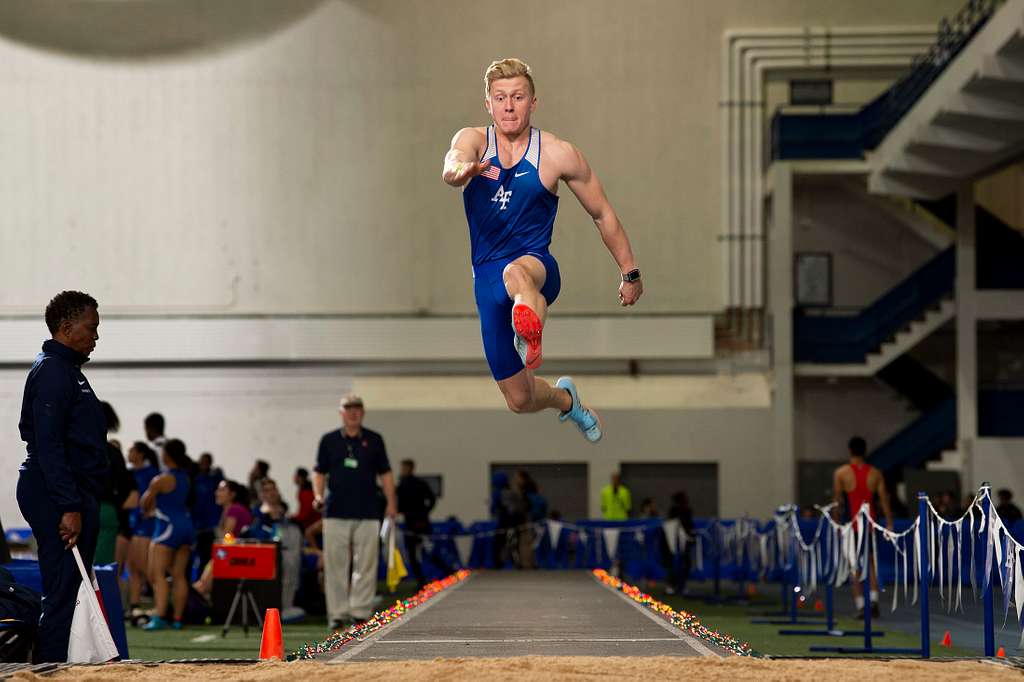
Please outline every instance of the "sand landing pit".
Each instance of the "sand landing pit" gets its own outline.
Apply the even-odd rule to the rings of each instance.
[[[697,679],[710,682],[732,680],[805,682],[809,680],[827,680],[831,682],[896,681],[925,680],[933,682],[976,680],[1018,682],[1024,678],[1020,671],[1005,665],[974,661],[945,662],[912,660],[873,661],[838,659],[806,660],[772,660],[738,657],[723,658],[691,657],[547,657],[530,656],[517,658],[464,658],[371,663],[303,661],[289,663],[271,662],[249,665],[197,664],[116,664],[72,668],[47,677],[18,672],[13,679],[70,682],[122,682],[133,680],[152,682],[220,681],[291,682],[298,680],[322,680],[475,682],[498,679],[549,681],[585,680],[603,678],[620,680]]]

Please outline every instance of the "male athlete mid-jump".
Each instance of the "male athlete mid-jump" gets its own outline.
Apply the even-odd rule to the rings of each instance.
[[[486,127],[465,127],[455,135],[444,161],[442,180],[453,187],[464,187],[463,198],[470,231],[475,295],[487,361],[511,411],[528,414],[546,409],[558,409],[561,420],[573,420],[590,442],[597,442],[603,436],[597,414],[581,403],[573,379],[562,376],[554,386],[532,374],[542,363],[541,340],[548,306],[554,302],[560,290],[559,268],[549,249],[558,201],[558,182],[563,179],[595,223],[622,275],[617,289],[621,306],[634,305],[644,290],[628,238],[591,167],[577,148],[552,134],[529,126],[537,101],[530,67],[516,58],[492,62],[485,73],[485,106],[494,123]]]

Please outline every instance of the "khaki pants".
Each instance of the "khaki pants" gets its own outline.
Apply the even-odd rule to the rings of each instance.
[[[380,522],[375,520],[323,518],[324,580],[328,620],[341,620],[349,618],[365,619],[372,615],[373,600],[376,592],[380,538]]]

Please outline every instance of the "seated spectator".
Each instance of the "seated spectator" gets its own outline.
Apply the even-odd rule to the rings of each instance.
[[[658,518],[659,516],[658,510],[653,498],[644,498],[641,502],[640,507],[639,518],[648,519]]]
[[[218,486],[216,490],[216,500],[222,511],[220,522],[217,534],[221,539],[227,536],[241,536],[245,534],[253,519],[249,506],[250,498],[248,489],[236,481],[224,480]]]
[[[320,519],[320,514],[315,508],[314,503],[315,497],[308,469],[299,466],[294,473],[293,481],[298,488],[298,511],[291,519],[304,530],[311,524]]]
[[[1011,491],[1004,488],[997,491],[998,504],[996,507],[996,512],[1003,522],[1008,528],[1013,524],[1022,519],[1022,513],[1019,507],[1012,502],[1013,496]]]
[[[236,537],[244,535],[254,520],[248,506],[249,500],[248,489],[236,481],[228,480],[222,480],[216,490],[216,498],[218,505],[223,509],[216,536],[223,540],[229,537]],[[204,567],[201,577],[192,585],[203,596],[209,596],[213,587],[212,563],[208,562]]]
[[[281,498],[280,492],[275,481],[269,478],[264,478],[259,485],[259,502],[252,508],[253,516],[248,535],[251,538],[266,540],[276,540],[279,526],[290,523],[287,517],[287,505]]]
[[[295,595],[299,585],[303,547],[303,534],[299,526],[287,518],[287,505],[282,499],[276,483],[273,479],[265,478],[260,483],[260,505],[254,509],[254,517],[248,537],[280,543],[281,556],[282,618],[287,622],[293,622],[305,616],[305,611],[294,605]]]

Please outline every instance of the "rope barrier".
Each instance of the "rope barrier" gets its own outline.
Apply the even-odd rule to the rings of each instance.
[[[853,581],[863,581],[866,598],[871,594],[870,575],[880,576],[880,558],[891,551],[891,611],[899,609],[901,594],[904,605],[917,606],[921,612],[921,648],[914,653],[930,656],[928,587],[937,586],[940,600],[948,613],[964,613],[964,586],[969,584],[975,601],[981,599],[984,610],[985,656],[994,656],[995,586],[1002,591],[1003,626],[1008,623],[1012,603],[1022,631],[1021,647],[1024,643],[1024,544],[1016,540],[996,512],[989,485],[985,483],[957,519],[945,519],[923,493],[919,494],[918,517],[899,531],[877,523],[867,503],[845,524],[835,520],[836,505],[815,506],[817,515],[813,527],[801,522],[799,511],[793,504],[779,507],[771,520],[763,523],[746,517],[734,521],[710,519],[705,527],[686,531],[677,519],[614,523],[546,521],[521,524],[512,528],[490,528],[440,533],[405,533],[429,542],[467,541],[488,540],[504,533],[510,538],[523,531],[534,533],[534,550],[547,538],[553,553],[560,547],[564,533],[575,534],[577,566],[607,565],[604,557],[614,562],[624,556],[619,537],[632,537],[643,551],[654,533],[661,532],[672,557],[691,552],[696,570],[715,581],[713,601],[724,601],[718,581],[729,566],[740,586],[739,599],[746,599],[742,588],[746,580],[780,580],[784,611],[778,615],[789,620],[755,622],[797,624],[796,595],[810,596],[825,588],[826,623],[803,622],[827,627],[813,631],[783,631],[787,634],[815,634],[852,635],[833,629],[832,589]],[[863,648],[844,652],[892,652],[873,646],[872,637],[883,634],[870,628],[872,599],[866,600]],[[475,548],[458,552],[465,566]]]

